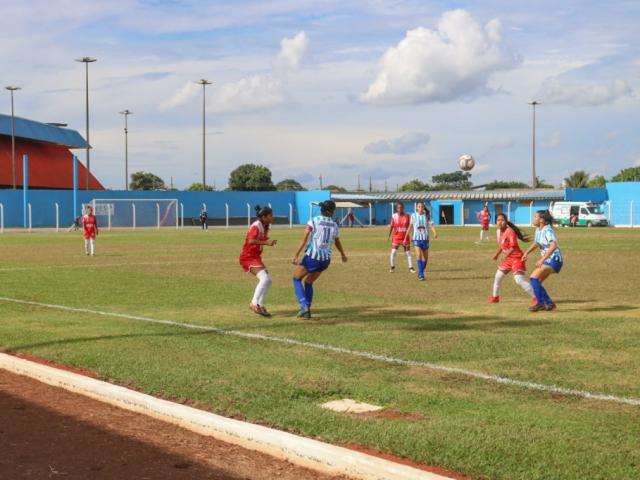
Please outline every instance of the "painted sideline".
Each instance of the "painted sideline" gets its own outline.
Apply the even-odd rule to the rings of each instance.
[[[593,400],[610,402],[635,406],[640,406],[640,398],[616,396],[608,394],[561,387],[551,384],[544,384],[514,379],[507,377],[422,361],[403,359],[365,351],[356,350],[319,343],[303,341],[285,337],[279,337],[263,334],[224,329],[217,327],[192,324],[114,312],[103,311],[4,297],[0,297],[0,301],[60,310],[65,311],[112,317],[157,324],[165,325],[238,337],[304,347],[347,355],[384,363],[396,365],[420,367],[434,371],[458,375],[500,384],[532,390],[582,398]]]
[[[361,480],[449,480],[449,478],[352,450],[270,428],[229,418],[158,398],[105,382],[74,373],[5,354],[0,352],[0,368],[116,406],[127,410],[146,415],[219,440],[273,456],[301,466],[334,475],[344,475]]]

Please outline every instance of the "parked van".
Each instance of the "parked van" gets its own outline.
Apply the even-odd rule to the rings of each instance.
[[[559,225],[566,226],[585,226],[589,227],[596,226],[607,226],[608,222],[603,212],[601,204],[586,202],[554,202],[551,213]]]

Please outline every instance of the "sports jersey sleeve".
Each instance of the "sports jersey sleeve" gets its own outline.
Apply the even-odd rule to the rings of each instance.
[[[557,237],[554,230],[550,228],[546,229],[543,234],[545,242],[546,240],[547,245],[549,245],[553,242],[558,242]]]
[[[313,219],[310,219],[307,223],[305,227],[306,232],[313,232],[315,229],[315,227]]]
[[[247,237],[246,235],[247,240],[251,240],[256,239],[259,237],[260,232],[258,228],[254,225],[253,227],[252,225],[247,233]]]

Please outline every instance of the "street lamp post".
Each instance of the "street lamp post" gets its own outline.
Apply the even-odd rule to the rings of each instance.
[[[128,183],[129,176],[128,173],[128,116],[134,113],[129,110],[125,108],[125,110],[118,112],[124,116],[124,120],[125,124],[124,128],[125,140],[125,190],[129,190]]]
[[[206,191],[206,100],[206,86],[213,83],[203,78],[198,81],[198,84],[202,85],[202,93],[203,91],[202,100],[202,191]]]
[[[535,100],[529,103],[532,107],[532,189],[535,189],[537,185],[536,164],[536,106],[541,103]]]
[[[15,191],[16,187],[16,181],[17,183],[16,175],[15,152],[15,123],[14,100],[14,92],[21,89],[20,87],[14,86],[6,86],[6,90],[10,91],[11,101],[11,131],[12,153],[12,186]]]
[[[89,78],[88,69],[89,63],[97,62],[97,58],[87,57],[83,57],[75,60],[85,64],[85,85],[86,129],[86,140],[87,144],[86,153],[86,166],[87,170],[86,183],[86,189],[89,190],[89,179],[91,171],[90,164],[90,144],[89,121]]]

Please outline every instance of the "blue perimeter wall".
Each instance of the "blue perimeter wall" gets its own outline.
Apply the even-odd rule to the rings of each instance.
[[[94,191],[78,190],[78,214],[83,203],[88,203],[95,198],[130,199],[176,199],[184,205],[184,214],[186,218],[199,216],[202,204],[206,204],[209,218],[225,218],[225,204],[229,205],[230,217],[247,218],[247,204],[249,204],[251,217],[255,217],[254,206],[271,204],[276,216],[289,217],[289,203],[293,208],[293,221],[297,224],[305,223],[309,220],[310,202],[319,202],[330,198],[330,191],[278,192],[222,192],[144,191]],[[69,190],[28,190],[28,201],[32,207],[32,227],[55,227],[55,202],[60,206],[60,226],[69,226],[73,221],[73,192]],[[23,227],[23,190],[0,190],[0,202],[4,208],[5,227]],[[318,208],[314,207],[313,214],[317,214]]]

